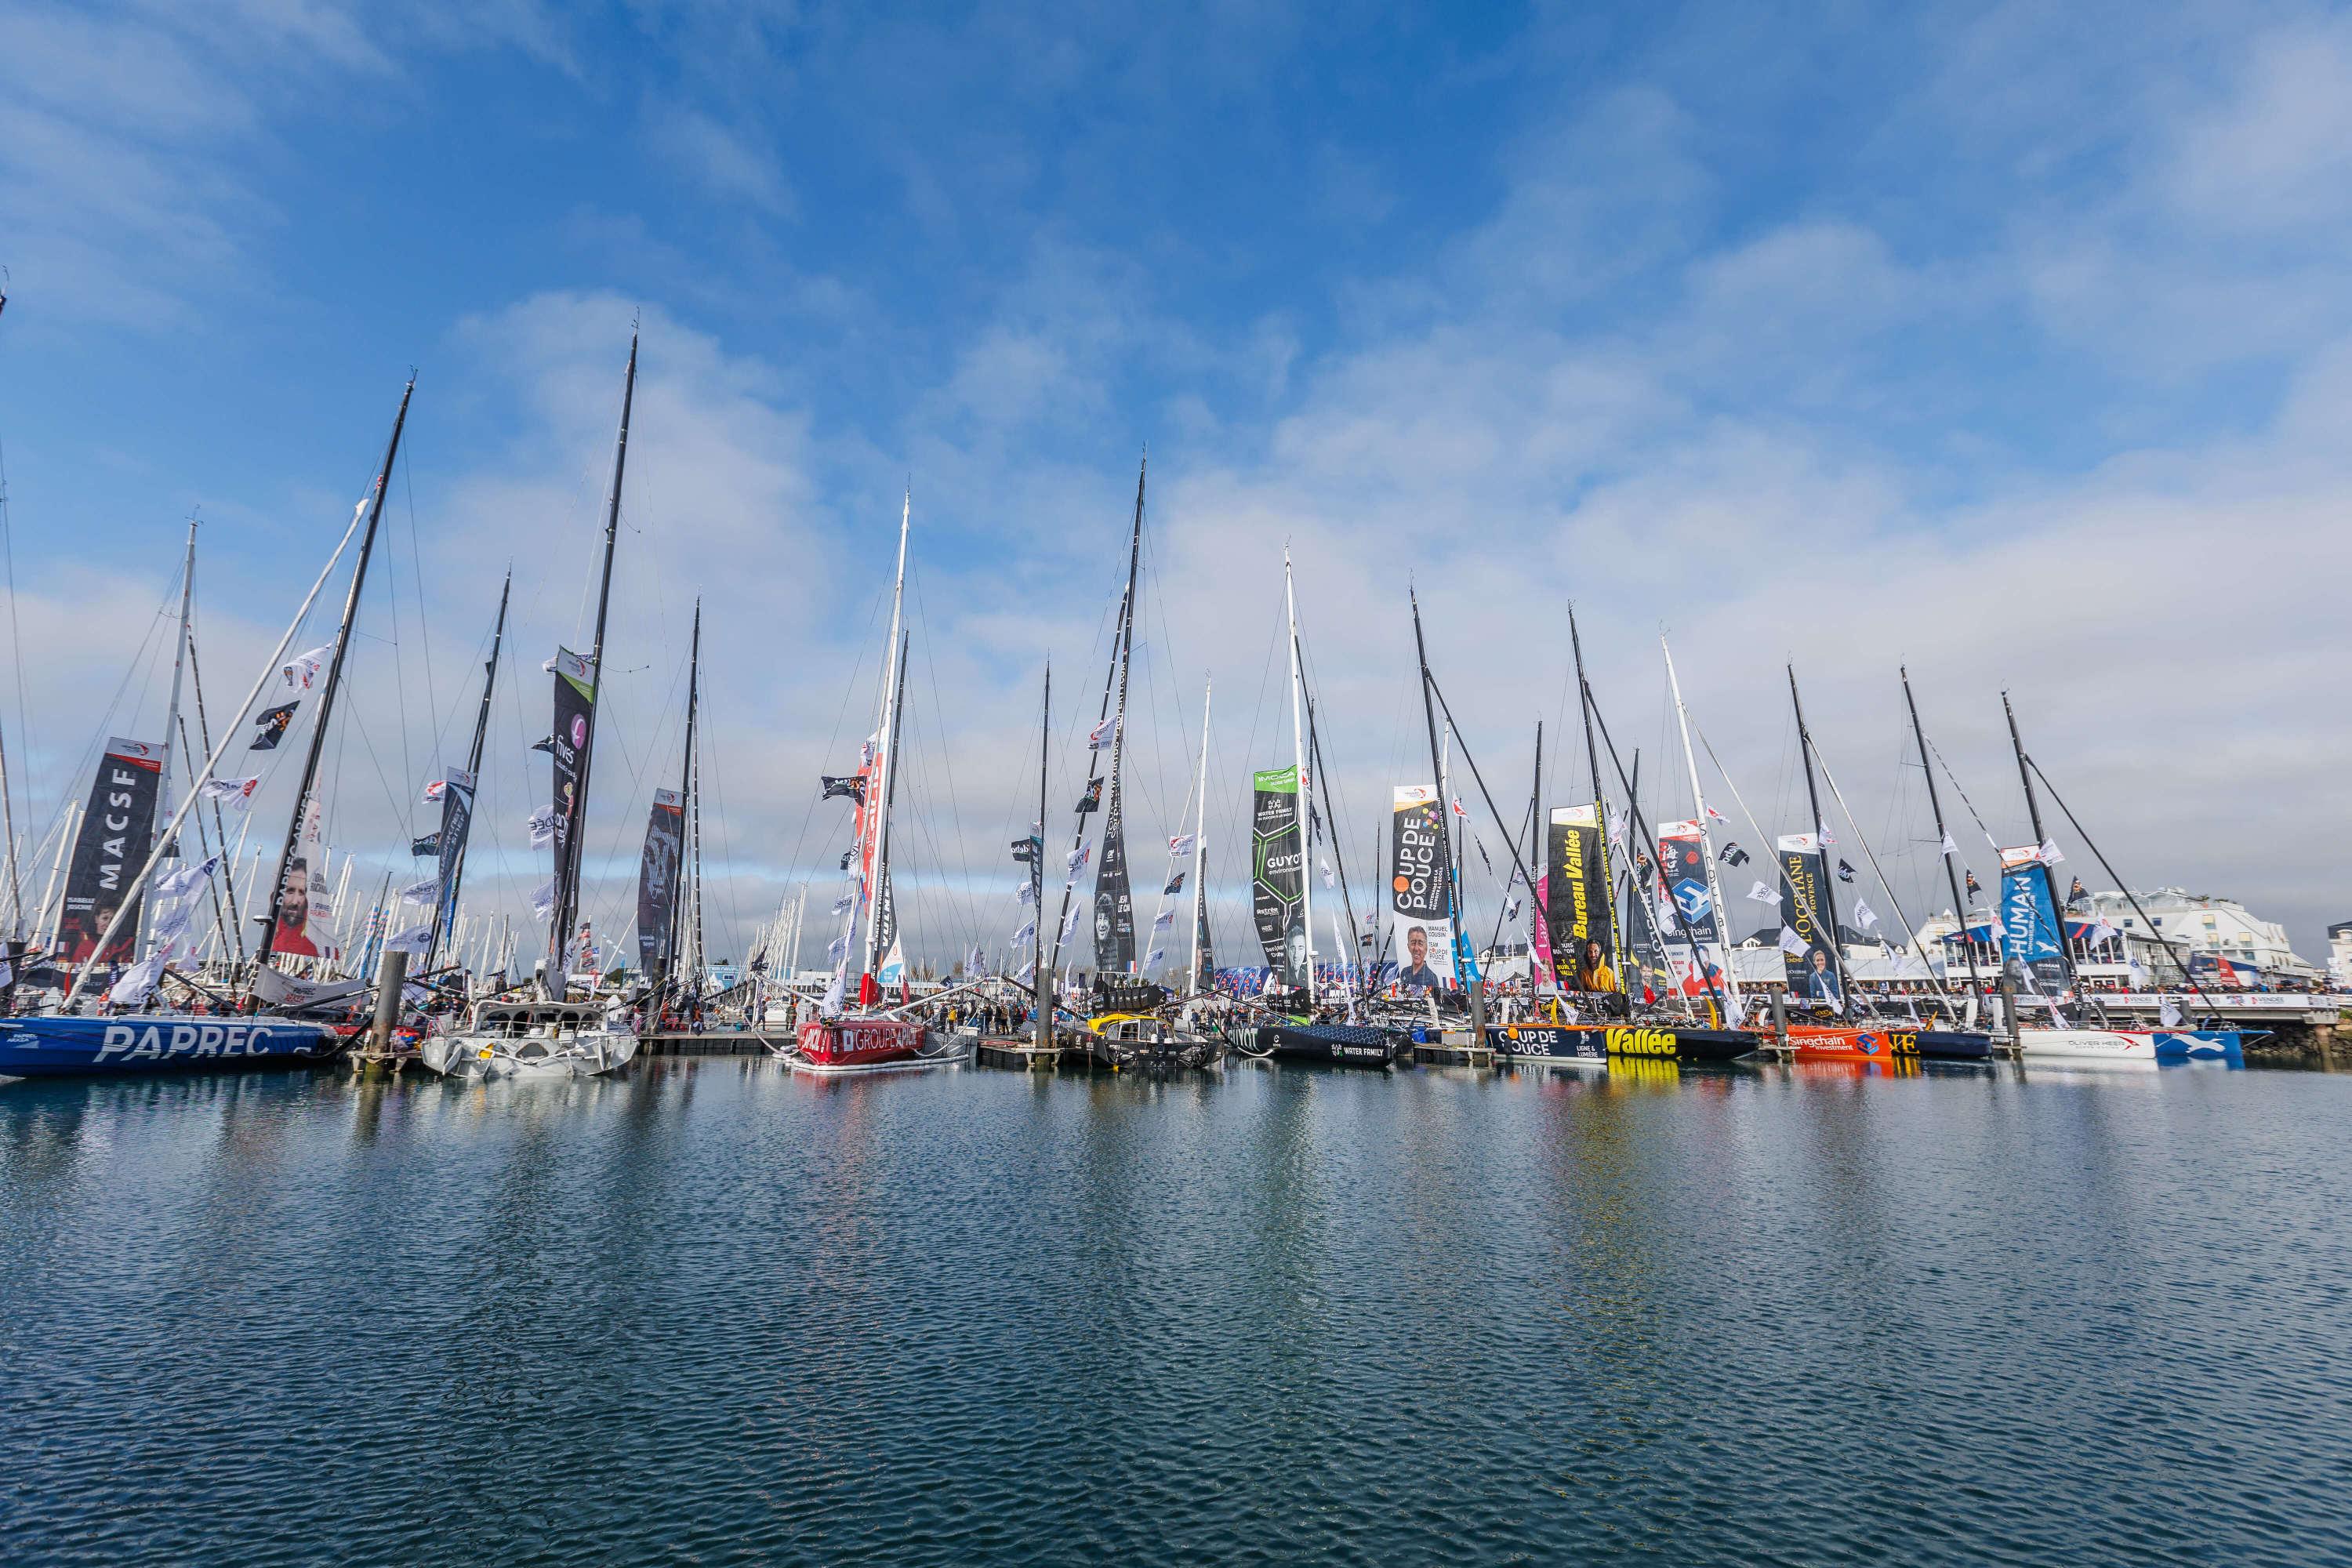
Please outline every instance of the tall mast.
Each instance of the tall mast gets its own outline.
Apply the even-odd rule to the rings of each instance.
[[[172,769],[174,754],[173,739],[177,730],[184,674],[189,645],[197,518],[192,514],[188,522],[180,616],[180,633],[175,656],[172,687],[166,712],[159,812],[168,815],[172,808]]]
[[[887,895],[887,847],[890,791],[896,771],[898,695],[903,683],[901,627],[912,490],[909,483],[902,500],[902,512],[880,722],[877,729],[882,742],[879,773],[872,781],[881,798],[874,820],[873,884],[865,892],[868,903],[866,942],[861,975],[873,973],[881,956],[878,944],[885,899]]]
[[[1539,882],[1529,882],[1528,895],[1534,904],[1536,920],[1541,922],[1547,952],[1552,938],[1549,917],[1549,904],[1552,892],[1549,878],[1548,826],[1542,805],[1543,724],[1539,718],[1536,724],[1532,792],[1529,816],[1530,847],[1529,861],[1548,873]],[[1538,977],[1534,970],[1535,945],[1531,939],[1528,944],[1530,985],[1556,983],[1556,973]]]
[[[1054,987],[1045,963],[1042,892],[1044,882],[1044,856],[1051,703],[1051,658],[1046,660],[1042,700],[1037,831],[1032,846],[1031,870],[1033,899],[1031,980],[1035,1008],[1034,1040],[1038,1050],[1047,1050],[1051,1044]]]
[[[1710,900],[1717,929],[1717,947],[1722,959],[1723,977],[1728,1004],[1736,1012],[1739,1007],[1739,995],[1730,955],[1727,923],[1700,780],[1690,739],[1687,717],[1666,639],[1662,632],[1661,638],[1688,772]],[[1738,1017],[1725,1018],[1723,1027],[1737,1027]],[[1703,963],[1696,941],[1693,941],[1694,957]]]
[[[1969,931],[1969,910],[1963,900],[1957,869],[1953,868],[1949,837],[1940,808],[1939,797],[1934,781],[1932,764],[1906,667],[1898,667],[1914,730],[1938,839],[1939,858],[1945,869],[1958,926],[1958,938],[1969,969],[1972,995],[1981,996],[1981,981]]]
[[[1439,849],[1447,881],[1447,904],[1449,920],[1454,927],[1454,959],[1457,981],[1467,981],[1460,973],[1461,923],[1457,875],[1451,850],[1450,800],[1444,789],[1444,767],[1441,752],[1431,676],[1415,591],[1409,587],[1409,602],[1412,611],[1432,767],[1438,782],[1440,797],[1435,814],[1440,837]]]
[[[1203,716],[1198,783],[1196,789],[1196,826],[1193,847],[1193,889],[1191,953],[1188,968],[1188,991],[1196,994],[1202,989],[1200,937],[1205,916],[1205,800],[1208,761],[1213,680],[1204,680]]]
[[[616,438],[613,476],[609,495],[596,620],[590,658],[593,695],[588,706],[588,742],[579,750],[577,795],[563,849],[567,874],[559,879],[563,893],[551,931],[552,982],[560,1001],[567,980],[569,942],[577,913],[580,867],[583,858],[594,730],[603,700],[602,661],[608,620],[609,603],[638,354],[638,332],[633,328],[631,347],[625,379],[624,405]]]
[[[1802,710],[1792,663],[1787,667],[1793,710],[1798,726],[1813,833],[1822,857],[1822,869],[1820,888],[1823,909],[1816,913],[1825,916],[1828,928],[1826,935],[1836,968],[1843,974],[1845,964],[1834,889],[1835,874],[1828,851],[1828,842],[1818,798],[1811,741]],[[1849,996],[1841,1013],[1850,1011],[1855,999]]]
[[[696,733],[698,712],[698,662],[700,607],[698,595],[695,605],[690,647],[689,680],[680,774],[681,828],[683,837],[696,784],[695,760]],[[668,900],[671,915],[661,958],[662,974],[649,978],[657,985],[673,972],[680,949],[684,920],[679,900],[686,876],[686,855],[682,852],[672,865]]]
[[[2079,992],[2081,988],[2074,956],[2065,935],[2063,909],[2048,860],[2041,855],[2041,847],[2049,843],[2039,814],[2038,802],[2015,716],[2007,691],[2002,691],[2001,698],[2023,788],[2036,849],[2036,861],[2047,889],[2055,927],[2053,934],[2071,987]]]
[[[1307,989],[1310,1007],[1317,998],[1313,918],[1312,914],[1313,852],[1311,826],[1314,820],[1302,715],[1303,685],[1290,552],[1286,544],[1284,552],[1286,603],[1288,630],[1297,817],[1299,834],[1301,910],[1307,942]]]
[[[470,813],[479,807],[481,767],[491,713],[493,693],[511,591],[511,567],[508,568],[495,624],[492,646],[485,665],[485,679],[467,759],[467,774],[474,782],[466,838],[455,847],[456,858],[446,904],[454,908],[461,884],[467,848],[470,839]],[[421,968],[431,970],[440,943],[445,912],[443,901],[436,898],[428,944]]]
[[[261,963],[267,965],[285,894],[289,867],[312,796],[331,713],[388,488],[389,473],[395,461],[415,384],[413,374],[404,392],[385,452],[369,500],[367,521],[313,723],[300,779],[278,864],[261,944]],[[320,868],[309,868],[314,877]]]
[[[1601,858],[1602,886],[1610,890],[1611,903],[1614,902],[1613,884],[1609,858],[1609,837],[1605,791],[1599,765],[1593,722],[1593,700],[1581,657],[1580,641],[1572,602],[1568,612],[1583,731],[1588,758],[1591,788],[1599,830],[1599,847]],[[1622,917],[1610,920],[1612,968],[1622,979],[1624,975],[1624,924]]]
[[[1117,694],[1106,811],[1103,858],[1097,865],[1097,895],[1103,877],[1109,869],[1116,836],[1122,879],[1126,879],[1121,781],[1127,702],[1137,601],[1140,538],[1143,522],[1148,450],[1140,460],[1130,541],[1130,559],[1117,647]],[[1131,898],[1129,928],[1122,942],[1114,914],[1112,935],[1114,952],[1132,952]],[[1097,973],[1104,967],[1104,953],[1097,952]],[[1129,961],[1121,958],[1122,971]]]

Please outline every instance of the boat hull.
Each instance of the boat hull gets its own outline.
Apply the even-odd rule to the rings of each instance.
[[[39,1016],[0,1019],[0,1076],[32,1078],[98,1076],[111,1077],[313,1065],[339,1055],[346,1042],[337,1031],[325,1024],[263,1016],[138,1015],[121,1017]]]
[[[600,1076],[621,1070],[634,1058],[639,1045],[635,1036],[614,1034],[555,1041],[459,1036],[429,1037],[419,1047],[418,1061],[433,1072],[446,1078],[475,1080],[569,1079]]]
[[[1611,1057],[1673,1060],[1688,1065],[1728,1062],[1755,1053],[1763,1042],[1750,1031],[1644,1024],[1607,1026],[1602,1028],[1604,1047]]]
[[[1254,1055],[1281,1060],[1379,1068],[1391,1068],[1411,1047],[1410,1040],[1393,1032],[1370,1026],[1280,1024],[1260,1024],[1255,1032]]]
[[[1990,1036],[1960,1031],[1941,1031],[1873,1026],[1801,1026],[1789,1028],[1789,1042],[1796,1060],[1879,1061],[1916,1058],[1952,1060],[1990,1060]]]
[[[970,1061],[979,1037],[937,1035],[918,1022],[902,1019],[839,1019],[813,1021],[803,1026],[793,1044],[775,1053],[795,1071],[823,1077],[920,1070]]]
[[[2020,1029],[2020,1055],[2028,1059],[2160,1063],[2196,1061],[2242,1063],[2242,1033],[2234,1030],[2166,1030],[2135,1031],[2079,1029],[2039,1029],[2029,1027]]]
[[[1498,1059],[1513,1062],[1553,1064],[1575,1067],[1606,1068],[1608,1061],[1605,1026],[1583,1025],[1517,1024],[1488,1026],[1487,1042]]]

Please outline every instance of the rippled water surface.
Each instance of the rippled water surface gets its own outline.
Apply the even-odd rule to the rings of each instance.
[[[514,1088],[355,1085],[335,1074],[0,1087],[0,1547],[8,1562],[1178,1562],[2342,1563],[2352,1558],[2352,1270],[2345,1240],[2352,1079],[2259,1072],[1959,1073],[1871,1079],[1788,1069],[1583,1078],[1247,1069],[1163,1084],[966,1071],[819,1085],[744,1058],[644,1063],[622,1081]]]

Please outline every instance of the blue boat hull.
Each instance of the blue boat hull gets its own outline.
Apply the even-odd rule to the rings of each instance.
[[[326,1025],[274,1016],[205,1016],[187,1015],[132,1015],[117,1017],[38,1016],[0,1019],[0,1075],[36,1078],[82,1076],[129,1076],[194,1070],[222,1070],[315,1063],[331,1058],[342,1048],[343,1040]]]
[[[2154,1032],[2155,1058],[2159,1061],[2218,1061],[2242,1064],[2242,1030],[2158,1030]]]

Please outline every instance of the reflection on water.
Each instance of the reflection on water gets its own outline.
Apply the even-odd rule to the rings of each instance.
[[[2025,1562],[2342,1561],[2352,1552],[2336,1461],[2352,1443],[2352,1360],[2329,1331],[2345,1300],[2345,1079],[2213,1070],[1906,1063],[1358,1073],[1243,1063],[1221,1076],[1058,1078],[973,1070],[827,1082],[753,1058],[645,1061],[619,1080],[356,1083],[332,1073],[0,1087],[0,1498],[12,1562],[707,1560],[940,1563],[1204,1559]]]

